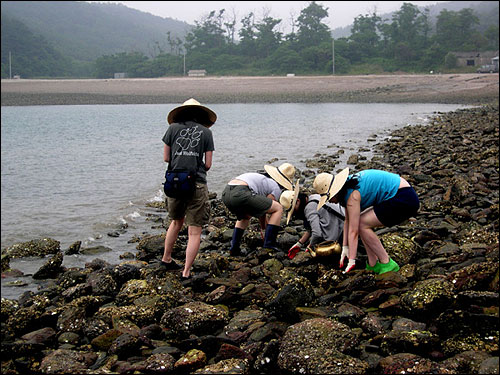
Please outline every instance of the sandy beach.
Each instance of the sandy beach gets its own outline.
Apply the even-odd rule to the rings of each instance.
[[[392,103],[402,102],[478,104],[498,102],[499,90],[499,74],[439,74],[417,75],[395,75],[337,76],[251,77],[186,77],[143,79],[79,79],[57,80],[37,80],[21,79],[1,81],[1,106],[43,105],[108,104],[153,104],[182,102],[191,96],[204,103],[297,102],[369,102]]]

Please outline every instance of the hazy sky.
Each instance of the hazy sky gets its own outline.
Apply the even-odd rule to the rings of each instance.
[[[309,5],[311,1],[103,1],[107,3],[121,3],[128,7],[150,13],[154,15],[176,19],[194,25],[194,21],[198,21],[211,11],[225,9],[227,13],[232,14],[234,10],[238,24],[241,19],[250,12],[254,13],[257,19],[261,19],[265,11],[272,17],[282,20],[281,24],[288,29],[291,22],[292,14],[295,21],[302,9]],[[329,17],[322,21],[332,29],[352,24],[355,17],[372,13],[374,11],[379,15],[399,10],[404,1],[317,1],[317,3],[328,9]],[[420,6],[433,5],[437,3],[445,3],[449,1],[405,1]],[[287,33],[291,30],[283,30]]]

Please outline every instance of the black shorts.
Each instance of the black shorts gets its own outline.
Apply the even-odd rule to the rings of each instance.
[[[233,213],[237,218],[239,220],[245,219],[247,216],[258,217],[265,215],[272,205],[273,201],[267,197],[253,193],[247,185],[227,185],[222,194],[222,200],[231,213]]]
[[[415,191],[412,187],[399,188],[395,196],[388,200],[374,206],[373,207],[375,213],[378,219],[384,226],[389,227],[399,224],[411,217],[416,215],[420,205],[418,197]]]

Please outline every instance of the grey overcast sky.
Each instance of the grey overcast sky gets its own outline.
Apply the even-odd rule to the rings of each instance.
[[[162,17],[167,17],[187,22],[192,25],[213,10],[217,11],[223,9],[229,14],[235,14],[238,24],[241,19],[252,11],[257,19],[261,19],[264,14],[282,20],[281,24],[285,27],[285,32],[289,32],[292,16],[296,20],[301,10],[309,5],[311,1],[103,1],[107,3],[121,3],[128,7]],[[377,15],[399,10],[404,1],[317,1],[317,3],[328,9],[329,17],[322,21],[332,29],[348,26],[353,23],[355,17],[373,13],[375,10]],[[450,1],[406,1],[417,6],[433,5],[437,3],[445,3]]]

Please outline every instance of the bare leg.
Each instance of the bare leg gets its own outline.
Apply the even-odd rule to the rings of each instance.
[[[186,250],[186,259],[184,269],[182,275],[184,277],[190,277],[190,270],[193,263],[198,253],[200,245],[201,237],[202,227],[192,226],[188,226],[188,242]]]
[[[179,233],[182,228],[185,219],[180,219],[178,220],[172,220],[167,231],[165,239],[164,248],[164,253],[162,259],[163,262],[170,263],[172,259],[171,255],[173,250],[173,247],[177,239]]]
[[[275,226],[280,226],[281,222],[282,212],[283,214],[283,209],[282,205],[278,202],[277,201],[273,201],[271,206],[269,210],[268,209],[267,214],[270,214],[269,221],[268,219],[268,224],[277,225]]]
[[[245,230],[248,226],[250,222],[250,218],[244,218],[246,219],[237,220],[235,227],[238,228]]]
[[[382,263],[389,263],[389,257],[379,238],[375,233],[372,228],[383,226],[376,216],[374,210],[370,209],[362,214],[360,218],[359,234],[367,253],[369,265],[373,267],[378,259]]]

